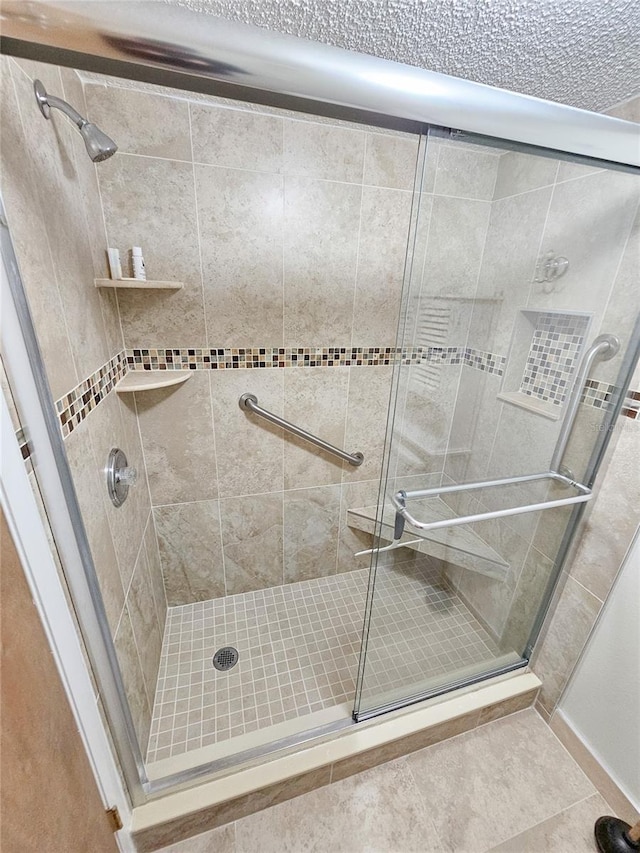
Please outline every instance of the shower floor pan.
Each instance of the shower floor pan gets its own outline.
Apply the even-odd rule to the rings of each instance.
[[[422,533],[413,529],[407,530],[399,541],[407,543],[406,547],[419,552],[448,562],[474,572],[499,580],[505,580],[509,570],[509,563],[468,526],[455,526],[436,529]],[[440,497],[413,501],[412,506],[421,518],[430,521],[438,521],[451,518],[452,509]],[[376,528],[377,506],[350,509],[347,516],[349,527],[373,534]],[[389,542],[393,541],[395,510],[391,507],[384,507],[380,537]]]
[[[368,578],[366,568],[350,572],[168,609],[147,758],[150,764],[187,756],[192,751],[215,746],[217,755],[234,753],[258,742],[268,742],[293,724],[300,731],[320,721],[349,718],[353,703]],[[373,654],[367,676],[367,693],[385,693],[425,678],[440,676],[501,654],[495,643],[458,596],[440,584],[439,573],[425,567],[423,562],[378,572],[377,582],[380,593],[372,619]],[[216,650],[230,645],[239,651],[238,664],[226,671],[217,671],[211,662]]]

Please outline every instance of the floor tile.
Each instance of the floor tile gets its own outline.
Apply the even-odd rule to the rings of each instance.
[[[530,829],[512,838],[493,848],[491,853],[545,853],[595,853],[594,833],[594,824],[598,817],[612,813],[609,807],[599,793],[574,805]]]
[[[428,748],[405,758],[415,778],[444,849],[453,853],[482,853],[595,793],[595,789],[534,710],[526,710],[476,729],[451,740]]]
[[[441,853],[435,830],[406,765],[402,759],[354,776],[236,822],[237,853],[365,853]]]
[[[322,710],[353,701],[369,572],[364,569],[168,609],[148,753],[149,762],[172,757]],[[366,699],[411,686],[421,680],[443,676],[469,664],[492,659],[499,650],[459,597],[441,584],[439,572],[418,563],[401,571],[380,571],[376,589],[375,636],[369,635]],[[239,662],[229,671],[219,672],[211,664],[215,650],[230,645],[239,651]]]

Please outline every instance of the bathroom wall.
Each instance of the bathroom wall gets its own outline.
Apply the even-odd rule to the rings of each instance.
[[[83,382],[107,363],[120,370],[123,344],[115,296],[94,287],[93,276],[105,276],[104,230],[94,166],[87,156],[82,139],[62,115],[54,110],[50,121],[44,121],[33,96],[33,79],[40,78],[48,90],[69,100],[81,113],[86,111],[81,83],[75,72],[33,62],[3,59],[1,133],[2,195],[53,398],[71,419],[64,425],[65,446],[110,625],[143,749],[149,729],[166,607],[137,420],[131,404]],[[126,448],[130,463],[139,470],[140,480],[123,509],[115,509],[107,499],[103,471],[109,450],[116,445]],[[80,408],[91,417],[81,419]]]
[[[519,357],[518,344],[524,330],[520,309],[540,311],[539,322],[549,310],[590,314],[588,331],[568,328],[558,315],[546,314],[549,336],[536,339],[540,346],[575,346],[566,332],[579,332],[588,344],[601,332],[616,333],[622,344],[618,357],[596,365],[591,374],[594,380],[583,402],[564,461],[579,479],[583,474],[599,431],[605,402],[612,389],[640,307],[637,284],[639,250],[637,181],[632,176],[508,151],[500,157],[477,292],[466,345],[471,350],[491,353],[502,369],[478,371],[463,364],[443,471],[455,483],[548,470],[560,422],[500,399],[499,394],[508,389],[510,366]],[[572,509],[566,508],[473,524],[473,530],[499,553],[509,557],[510,571],[503,581],[448,566],[447,578],[506,649],[523,650],[553,568],[553,562]],[[530,484],[496,492],[468,493],[448,501],[457,512],[480,511],[543,498],[547,487]],[[569,271],[551,287],[534,281],[538,257],[550,251],[569,257]],[[549,368],[560,382],[557,398],[562,399],[578,354],[566,368],[553,355],[541,368]],[[633,402],[630,398],[623,414],[631,419]],[[554,497],[565,497],[558,489],[550,490]],[[553,414],[553,404],[546,401],[546,412]]]
[[[600,472],[596,496],[589,506],[581,534],[567,564],[547,617],[532,661],[534,670],[543,681],[538,707],[542,714],[553,722],[560,697],[577,663],[604,604],[607,600],[639,528],[640,508],[640,478],[637,473],[640,456],[640,417],[637,412],[640,395],[640,364],[636,370],[630,386],[634,397],[626,417],[620,418],[615,426],[604,464]],[[630,296],[637,298],[640,263],[640,217],[636,216],[627,247],[619,268],[617,280]],[[610,110],[612,116],[640,123],[640,95]],[[621,300],[614,319],[627,323],[631,314],[628,310],[629,301]]]
[[[184,281],[180,292],[118,293],[125,347],[134,367],[173,368],[179,361],[190,362],[191,379],[180,387],[135,394],[135,398],[169,605],[180,604],[326,575],[367,564],[352,560],[364,538],[346,527],[346,506],[372,505],[376,502],[390,384],[389,348],[394,347],[417,153],[416,138],[261,109],[149,87],[139,91],[119,81],[92,77],[84,84],[89,116],[118,140],[120,151],[97,171],[109,243],[124,252],[133,242],[144,247],[148,278]],[[238,399],[244,391],[256,394],[261,405],[305,427],[338,446],[365,453],[365,464],[353,469],[239,410]]]

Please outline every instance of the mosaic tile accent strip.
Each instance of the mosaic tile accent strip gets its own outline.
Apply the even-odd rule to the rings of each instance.
[[[60,422],[63,438],[66,438],[113,389],[118,381],[125,375],[127,369],[125,352],[121,351],[108,362],[86,379],[80,383],[65,396],[56,401],[56,409]]]
[[[121,352],[55,403],[63,437],[67,437],[110,392],[129,370],[200,370],[365,366],[393,365],[400,356],[403,365],[415,365],[421,363],[456,365],[462,364],[478,370],[502,376],[507,359],[500,355],[463,347],[367,348],[318,348],[161,349],[132,349]],[[582,401],[599,409],[609,398],[614,386],[599,387],[603,383],[594,383],[593,390],[598,386],[598,392],[585,393]],[[637,418],[637,392],[630,392],[629,403],[621,412],[625,417]]]
[[[312,367],[352,366],[356,365],[373,366],[393,364],[399,349],[373,347],[365,348],[316,347],[296,348],[277,348],[257,347],[252,348],[137,349],[127,350],[127,363],[131,370],[200,370]]]
[[[520,389],[522,393],[559,406],[564,402],[571,381],[576,359],[581,349],[588,324],[588,318],[570,314],[540,313],[538,317],[531,344]]]
[[[491,353],[473,349],[465,349],[464,354],[464,362],[466,366],[500,376],[503,375],[506,364],[506,357]]]
[[[585,384],[585,388],[581,398],[581,402],[595,408],[607,408],[614,396],[616,391],[616,385],[601,382],[597,380],[589,379]],[[621,411],[621,416],[633,419],[640,419],[640,391],[636,391],[630,390],[625,397]]]
[[[148,762],[174,756],[353,700],[369,571],[364,569],[342,574],[168,609],[148,753]],[[423,564],[402,572],[378,572],[381,591],[374,616],[371,671],[367,677],[369,689],[382,692],[406,684],[405,678],[419,680],[492,657],[497,651],[493,641],[458,597],[439,583],[439,571],[427,570]],[[217,672],[211,662],[216,649],[229,645],[240,651],[237,666],[226,672]]]

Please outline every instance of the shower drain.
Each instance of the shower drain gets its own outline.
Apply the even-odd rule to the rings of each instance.
[[[238,661],[239,655],[238,651],[229,645],[228,647],[223,647],[216,651],[213,657],[213,665],[215,669],[222,671],[228,670],[234,667]]]

